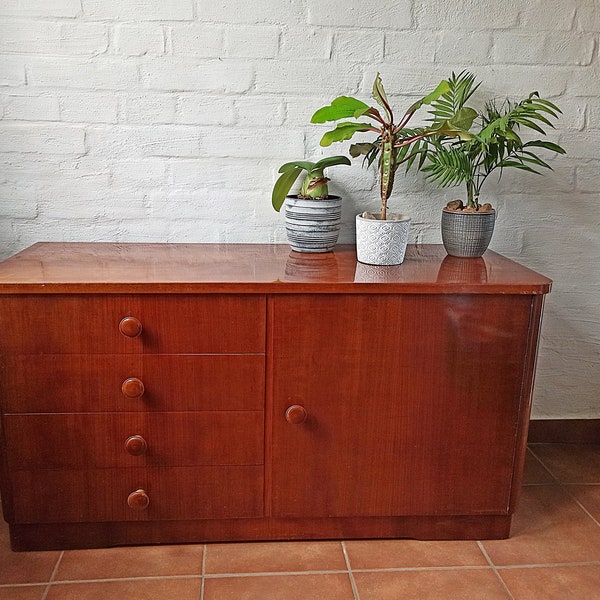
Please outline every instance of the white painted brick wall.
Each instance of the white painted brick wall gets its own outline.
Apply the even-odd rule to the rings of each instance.
[[[527,95],[532,89],[557,102],[564,112],[553,138],[566,146],[569,156],[551,160],[556,170],[541,177],[512,173],[488,186],[500,214],[492,247],[552,277],[556,284],[547,300],[534,407],[535,417],[600,417],[600,309],[598,304],[600,249],[600,85],[600,4],[595,0],[460,0],[445,4],[434,0],[253,0],[1,0],[0,5],[0,256],[7,256],[38,240],[81,240],[285,243],[282,217],[270,208],[270,191],[282,161],[347,152],[348,143],[324,149],[317,144],[325,127],[308,124],[313,111],[340,94],[357,95],[368,102],[375,71],[381,71],[390,98],[399,112],[449,73],[467,68],[484,81],[478,98]],[[399,178],[391,204],[413,215],[413,241],[439,243],[439,208],[459,191],[433,189],[417,174]],[[345,196],[342,241],[352,242],[354,213],[377,205],[376,175],[355,163],[332,171],[332,190]]]

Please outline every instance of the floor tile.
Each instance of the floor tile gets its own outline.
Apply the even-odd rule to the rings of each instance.
[[[201,582],[200,578],[185,578],[181,579],[166,579],[132,580],[100,582],[52,584],[46,600],[123,600],[131,598],[137,600],[198,600],[200,594]]]
[[[0,587],[0,600],[42,600],[46,589],[47,585],[42,585],[40,586],[12,587]]]
[[[499,569],[499,574],[516,600],[564,600],[600,600],[600,564],[589,566],[550,567],[518,569]]]
[[[565,483],[591,483],[600,484],[600,444],[581,445],[577,444],[532,444],[531,450],[558,480]]]
[[[526,456],[523,480],[524,485],[551,483],[556,483],[555,479],[531,451],[527,450]]]
[[[510,600],[509,595],[500,581],[491,569],[449,569],[447,570],[420,570],[376,572],[362,572],[354,575],[360,600],[441,600]]]
[[[204,594],[204,600],[353,600],[353,594],[348,574],[308,574],[306,575],[294,575],[210,578],[205,581]]]
[[[600,485],[570,485],[564,487],[577,499],[594,518],[600,523]]]
[[[347,541],[346,546],[351,570],[367,569],[448,566],[487,566],[487,561],[475,542],[467,541],[438,541],[426,542],[410,540],[368,540],[364,541]]]
[[[341,543],[337,542],[272,542],[268,543],[251,543],[211,544],[206,546],[205,573],[214,574],[272,572],[346,570],[346,566]]]
[[[510,539],[504,540],[494,540],[482,541],[482,545],[495,565],[519,565],[593,561],[600,560],[600,527],[580,508],[572,497],[558,485],[524,486],[520,504],[515,515]]]
[[[66,551],[57,570],[56,579],[62,581],[68,580],[103,579],[134,577],[153,577],[187,575],[201,575],[202,569],[202,555],[203,547],[199,545],[179,545],[169,546],[122,547],[118,548],[87,550]]]
[[[45,582],[49,581],[61,552],[52,551],[48,552],[13,552],[10,548],[8,525],[0,518],[0,584],[12,584]]]

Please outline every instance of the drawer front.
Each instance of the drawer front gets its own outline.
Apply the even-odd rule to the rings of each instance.
[[[0,298],[0,354],[23,354],[80,353],[84,354],[129,353],[230,353],[265,352],[265,296],[224,294],[220,295],[38,295],[8,296]]]
[[[200,467],[109,469],[72,471],[20,471],[13,474],[12,483],[16,523],[43,523],[117,521],[137,521],[254,518],[263,516],[263,466],[219,466],[215,467]]]
[[[0,357],[0,400],[5,413],[39,412],[179,411],[216,410],[262,410],[264,403],[264,374],[265,356],[260,354],[194,355],[68,355],[22,355]]]
[[[219,412],[55,414],[6,415],[4,419],[4,434],[8,450],[7,455],[9,470],[86,469],[151,466],[251,465],[261,465],[263,461],[263,413],[258,411],[230,412]]]

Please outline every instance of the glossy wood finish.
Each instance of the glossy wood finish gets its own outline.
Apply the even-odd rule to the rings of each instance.
[[[109,521],[214,519],[262,517],[263,513],[263,470],[261,466],[222,466],[112,469],[55,471],[16,471],[12,475],[15,513],[15,523],[57,523]],[[128,503],[128,496],[139,489],[145,490],[150,503],[145,511],[132,510]],[[168,522],[163,528],[168,531]]]
[[[0,463],[3,508],[14,549],[82,548],[119,544],[279,539],[414,537],[425,539],[474,539],[507,537],[521,482],[543,296],[550,290],[551,280],[489,251],[482,259],[454,259],[437,246],[410,246],[403,266],[371,267],[357,263],[353,248],[341,246],[328,255],[308,256],[290,252],[288,246],[135,244],[39,244],[0,264],[0,402],[2,409]]]
[[[8,455],[9,470],[73,469],[148,466],[238,465],[257,465],[263,463],[263,411],[247,411],[231,412],[210,412],[37,414],[6,414],[4,421],[4,436],[9,447],[20,449],[20,453]],[[147,444],[147,450],[136,456],[124,448],[126,442],[132,436],[141,436]]]
[[[65,354],[150,353],[229,353],[264,352],[265,326],[265,297],[253,295],[244,296],[232,294],[222,297],[214,295],[160,295],[156,296],[86,295],[50,295],[0,296],[0,354],[42,354],[61,353]],[[123,316],[134,313],[144,327],[139,335],[131,337],[122,334],[119,325]]]
[[[238,410],[262,410],[264,403],[264,378],[265,358],[263,354],[191,355],[92,355],[72,354],[64,355],[49,354],[45,355],[22,355],[0,356],[0,394],[5,412],[68,412]],[[144,394],[138,398],[129,398],[122,393],[122,383],[133,376],[144,382]]]
[[[510,479],[514,467],[523,369],[527,359],[531,298],[527,296],[436,296],[320,295],[276,296],[269,302],[272,334],[273,405],[272,512],[277,517],[373,516],[455,514],[507,514],[511,495]],[[290,399],[302,406],[306,420],[290,420]],[[472,318],[483,313],[494,318]]]
[[[441,245],[412,245],[408,247],[404,264],[391,267],[374,267],[357,263],[354,246],[336,246],[335,251],[321,256],[292,252],[287,245],[217,244],[186,244],[38,243],[0,264],[0,294],[33,292],[37,294],[75,293],[167,293],[293,293],[297,292],[326,293],[444,293],[543,294],[550,290],[551,280],[492,251],[487,251],[482,258],[468,261],[448,256]]]

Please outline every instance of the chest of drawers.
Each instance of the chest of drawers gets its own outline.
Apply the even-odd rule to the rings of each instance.
[[[549,280],[492,252],[483,259],[450,259],[439,246],[412,246],[402,266],[371,269],[357,263],[352,247],[339,247],[334,254],[301,256],[282,246],[241,245],[75,244],[38,244],[0,264],[0,382],[3,510],[14,550],[225,540],[394,537],[453,539],[507,537],[521,481],[543,295],[551,289]]]

